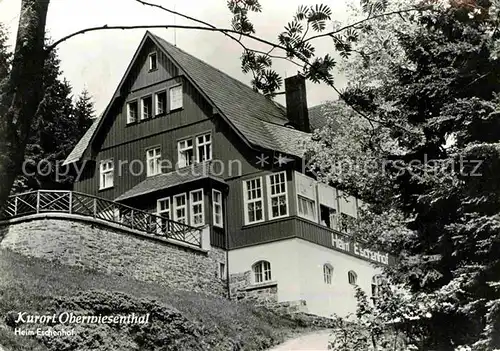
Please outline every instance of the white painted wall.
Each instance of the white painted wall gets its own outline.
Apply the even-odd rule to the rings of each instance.
[[[278,282],[278,298],[280,302],[285,301],[306,300],[309,313],[325,316],[336,314],[340,316],[346,316],[350,313],[355,313],[356,303],[353,286],[349,285],[347,275],[349,270],[355,271],[358,277],[358,284],[370,296],[371,288],[371,278],[380,271],[368,262],[328,248],[299,239],[290,239],[281,241],[244,248],[229,251],[229,274],[240,273],[250,270],[252,265],[259,260],[268,260],[271,264],[272,280]],[[323,267],[324,263],[329,263],[334,269],[331,285],[325,284],[323,274]]]

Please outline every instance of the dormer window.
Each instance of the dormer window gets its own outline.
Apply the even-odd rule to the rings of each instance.
[[[133,123],[137,121],[138,109],[138,102],[136,101],[132,101],[128,103],[127,104],[127,124]]]
[[[152,117],[152,96],[148,96],[141,99],[141,120],[143,120],[148,119]]]
[[[149,55],[149,71],[152,71],[157,70],[158,63],[157,60],[157,54],[158,53],[154,52]]]

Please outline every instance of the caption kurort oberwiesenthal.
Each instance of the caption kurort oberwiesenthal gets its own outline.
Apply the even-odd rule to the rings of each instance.
[[[145,324],[149,323],[150,314],[137,314],[133,313],[124,315],[77,315],[71,312],[63,312],[59,314],[53,314],[41,315],[29,314],[25,312],[18,312],[15,318],[15,325],[23,324],[23,327],[16,327],[14,330],[15,335],[24,336],[70,336],[75,335],[75,328],[50,328],[32,327],[26,326],[32,324],[46,324],[47,326],[56,325],[92,324]]]

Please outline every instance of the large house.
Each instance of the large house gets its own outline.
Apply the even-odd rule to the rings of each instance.
[[[354,285],[358,285],[370,295],[377,295],[378,270],[372,263],[388,264],[388,256],[351,241],[347,233],[341,231],[337,224],[338,216],[356,217],[360,201],[316,180],[305,173],[301,141],[310,137],[310,131],[325,124],[319,107],[308,109],[304,77],[296,76],[285,79],[286,108],[219,70],[183,51],[148,31],[141,42],[115,93],[104,112],[75,147],[64,163],[85,164],[84,173],[74,186],[75,191],[101,197],[159,215],[166,220],[162,225],[162,233],[169,233],[171,224],[182,223],[195,227],[208,226],[210,235],[210,245],[225,251],[226,259],[213,269],[226,282],[230,298],[295,303],[308,312],[320,315],[345,315],[355,310]]]

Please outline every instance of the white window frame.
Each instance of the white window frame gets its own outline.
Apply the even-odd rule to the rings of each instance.
[[[137,122],[139,113],[139,104],[137,99],[135,100],[128,101],[126,106],[127,112],[127,124],[129,124]],[[133,119],[131,115],[131,110],[130,105],[132,104],[136,104],[136,114]]]
[[[211,133],[207,133],[205,134],[196,136],[196,159],[198,163],[199,163],[212,160],[212,138]],[[201,160],[200,157],[201,153],[200,152],[200,148],[203,148],[204,152],[205,157],[206,156],[205,160]],[[200,142],[199,138],[202,138],[202,141]],[[207,137],[207,135],[209,139],[207,142]]]
[[[113,159],[107,159],[101,161],[99,167],[99,175],[100,173],[99,182],[99,190],[102,190],[112,188],[114,185],[114,166]],[[111,178],[110,184],[107,184],[105,176],[108,175],[111,174]]]
[[[260,284],[272,281],[272,276],[271,263],[268,261],[264,260],[260,260],[252,265],[253,280],[254,284]]]
[[[334,272],[333,266],[327,263],[323,265],[323,273],[324,283],[328,285],[332,285],[333,275],[333,270]]]
[[[176,222],[180,222],[186,224],[188,223],[187,208],[187,200],[186,193],[181,193],[183,194],[178,194],[174,196],[173,197],[173,207],[172,205],[173,213],[173,220]],[[177,199],[179,198],[184,198],[184,204],[180,206],[177,205]],[[178,209],[184,210],[184,216],[182,217],[178,217],[177,212]]]
[[[156,214],[163,217],[166,213],[168,219],[172,221],[172,204],[171,199],[170,197],[167,197],[163,198],[157,199],[157,209]],[[162,211],[161,204],[162,202],[166,202],[168,205],[168,209],[163,209]],[[161,231],[162,225],[161,220],[160,218],[159,228],[158,226],[159,231]],[[168,221],[167,223],[167,228],[166,232],[169,232],[170,226]]]
[[[297,195],[297,213],[299,217],[318,223],[318,213],[317,204],[316,200],[310,198],[302,195]],[[305,214],[301,214],[300,211],[300,204],[301,198],[308,201],[313,203],[313,206],[312,206],[314,217],[308,216]]]
[[[219,267],[218,271],[219,279],[224,280],[228,279],[227,278],[227,270],[226,263],[224,262],[219,262]]]
[[[258,177],[246,180],[243,180],[243,184],[244,212],[244,216],[245,224],[253,224],[257,223],[264,222],[265,218],[264,203],[264,196],[263,191],[264,193],[263,178],[261,177]],[[260,202],[261,208],[262,218],[259,220],[250,221],[248,213],[248,206],[251,204],[256,204]],[[254,181],[258,180],[260,184],[260,197],[249,199],[248,196],[248,183]]]
[[[171,111],[183,108],[183,88],[182,84],[178,84],[173,86],[168,89],[169,93],[168,94],[168,98],[170,109],[169,107],[170,111]],[[173,97],[174,99],[173,93],[174,89],[179,89],[180,87],[180,92],[181,96],[180,101],[174,101]]]
[[[357,285],[357,278],[358,280],[357,273],[355,271],[351,270],[349,271],[348,272],[348,283],[351,285]]]
[[[191,150],[194,158],[194,148],[193,139],[191,138],[186,138],[188,139],[179,140],[177,144],[178,158],[178,166],[179,168],[184,167],[191,165],[194,161],[193,159],[189,160],[184,154],[187,150]],[[187,146],[189,141],[191,142],[191,146]],[[185,146],[182,146],[183,143],[185,143]],[[181,160],[183,161],[181,164]]]
[[[154,147],[146,150],[146,169],[147,177],[153,176],[161,173],[161,148],[159,147]],[[151,156],[149,155],[150,151],[155,151],[158,150],[158,152]],[[151,160],[153,163],[153,167],[151,170],[150,165]]]
[[[189,192],[190,199],[190,222],[191,226],[201,226],[205,225],[205,217],[204,198],[204,194],[203,189],[198,189]],[[194,198],[194,194],[197,193],[201,193],[201,200],[196,201],[195,203]],[[195,223],[195,215],[197,215],[201,216],[201,223]],[[195,213],[195,206],[201,206],[201,213]]]
[[[154,71],[158,69],[158,55],[156,51],[152,52],[148,55],[149,71]],[[153,57],[155,57],[155,63],[156,67],[153,68]]]
[[[167,113],[167,100],[168,98],[167,93],[165,89],[155,92],[154,97],[154,106],[155,116],[165,114]],[[160,112],[158,106],[159,98],[158,98],[160,94],[164,94],[165,98],[164,102],[163,111]]]
[[[217,227],[223,228],[224,226],[223,208],[222,205],[223,200],[222,197],[222,192],[218,190],[214,189],[212,189],[212,205],[213,221],[213,225]],[[216,194],[218,194],[219,198],[220,201],[216,201]],[[217,216],[220,216],[220,222],[217,221]],[[220,212],[218,215],[217,211],[217,207],[218,208]]]
[[[269,219],[275,219],[287,217],[289,214],[288,196],[287,187],[287,180],[286,171],[275,173],[267,176],[267,183],[268,205],[268,211]],[[285,214],[278,214],[277,216],[273,216],[272,202],[274,198],[278,198],[285,196]],[[279,179],[280,183],[284,185],[284,191],[278,193],[272,194],[273,186],[278,186],[272,182],[277,177],[284,179]],[[278,212],[280,207],[278,203]]]
[[[154,105],[153,96],[151,95],[148,95],[141,97],[140,102],[141,111],[140,112],[140,120],[143,121],[141,120],[151,119],[153,116],[153,103]],[[151,108],[148,112],[148,116],[145,116],[144,110],[145,106],[145,102],[144,104],[145,99],[147,99],[150,98],[151,100]]]
[[[371,286],[371,297],[372,301],[374,301],[378,298],[380,297],[380,288],[382,285],[384,281],[384,279],[381,274],[377,274],[372,277]]]

